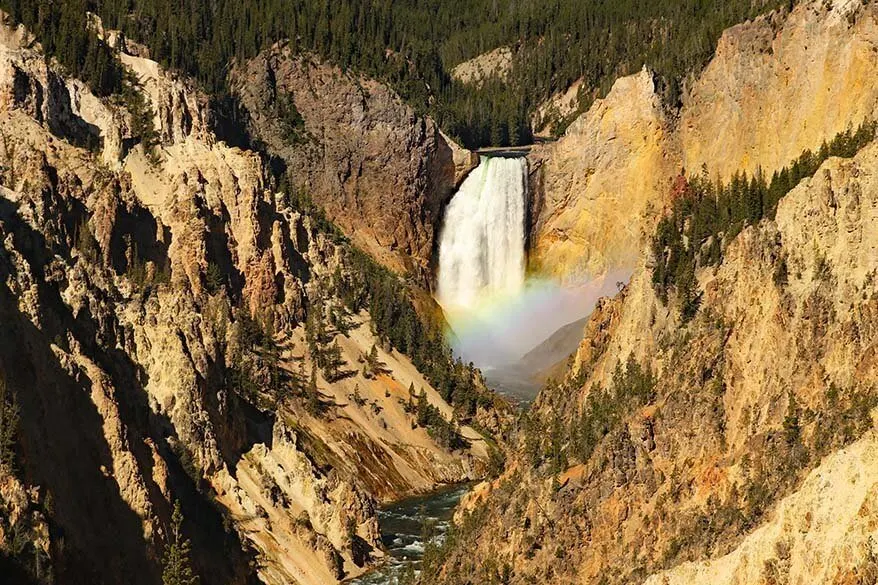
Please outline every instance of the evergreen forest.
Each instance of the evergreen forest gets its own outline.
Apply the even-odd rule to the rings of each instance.
[[[0,0],[0,8],[37,33],[46,53],[55,56],[70,72],[86,81],[97,94],[106,96],[123,90],[123,74],[112,49],[98,38],[87,14],[99,15],[105,27],[122,30],[126,37],[145,44],[158,62],[196,77],[219,102],[228,105],[226,81],[231,62],[252,57],[278,40],[288,39],[297,50],[313,52],[343,68],[374,77],[389,84],[420,113],[433,115],[445,131],[468,147],[524,144],[533,141],[531,119],[538,105],[582,77],[578,112],[609,90],[613,80],[647,65],[658,74],[666,101],[676,107],[687,79],[707,63],[724,28],[772,9],[791,5],[794,1],[764,0],[587,0],[283,0]],[[449,74],[455,65],[502,45],[513,49],[513,66],[507,79],[490,79],[479,85],[459,83]],[[559,134],[572,121],[571,117],[541,122]]]

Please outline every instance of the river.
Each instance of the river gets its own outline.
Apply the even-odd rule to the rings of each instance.
[[[444,487],[425,495],[410,498],[391,504],[380,510],[378,515],[382,541],[389,554],[385,563],[365,575],[351,581],[349,585],[397,585],[400,576],[411,566],[418,571],[424,548],[422,536],[425,519],[432,524],[435,537],[440,542],[450,525],[455,508],[472,485],[468,484]]]

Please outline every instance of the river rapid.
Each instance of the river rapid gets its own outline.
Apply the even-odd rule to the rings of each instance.
[[[425,548],[424,537],[424,523],[429,523],[436,542],[441,543],[450,526],[455,508],[462,498],[469,491],[471,484],[443,487],[431,493],[402,500],[387,506],[379,511],[379,524],[382,541],[388,553],[386,561],[376,569],[350,582],[351,585],[398,585],[400,577],[411,567],[418,572]]]

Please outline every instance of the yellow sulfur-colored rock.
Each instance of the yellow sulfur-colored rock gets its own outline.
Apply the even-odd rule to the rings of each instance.
[[[572,124],[563,138],[556,143],[536,147],[530,154],[534,204],[537,217],[532,231],[531,270],[540,274],[572,280],[604,272],[611,268],[632,265],[640,248],[641,233],[648,210],[662,200],[667,189],[668,178],[676,171],[669,125],[651,75],[645,68],[640,73],[618,80],[606,98],[598,101]]]
[[[632,258],[641,250],[658,214],[673,195],[675,177],[703,172],[726,179],[739,170],[753,175],[759,168],[768,175],[788,164],[807,149],[816,150],[839,133],[878,116],[878,51],[878,5],[841,0],[801,3],[789,13],[777,12],[731,28],[722,35],[714,58],[692,84],[677,118],[669,119],[663,109],[654,84],[646,71],[618,80],[606,98],[597,101],[571,125],[557,143],[536,147],[530,157],[532,166],[531,269],[539,274],[571,281],[635,263]]]

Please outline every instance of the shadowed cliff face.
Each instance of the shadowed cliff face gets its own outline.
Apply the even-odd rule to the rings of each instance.
[[[160,145],[149,153],[132,133],[132,114],[124,103],[94,98],[79,81],[67,79],[47,62],[22,31],[0,28],[0,370],[21,411],[14,468],[0,469],[0,556],[40,583],[159,583],[174,501],[181,502],[195,570],[203,582],[323,585],[363,572],[380,557],[375,503],[450,482],[481,478],[488,454],[481,436],[465,424],[458,431],[468,441],[454,451],[439,444],[406,405],[414,386],[445,420],[454,412],[412,362],[375,335],[367,305],[349,309],[342,297],[345,285],[365,296],[362,263],[353,247],[294,205],[295,198],[279,192],[261,154],[224,145],[210,132],[208,101],[188,80],[166,73],[150,60],[125,53],[121,60],[139,80]],[[319,344],[337,349],[338,372],[331,376],[304,330],[307,314],[324,322]],[[455,173],[450,153],[440,167]]]
[[[53,574],[58,583],[80,583],[84,579],[96,583],[155,583],[159,577],[154,540],[157,519],[168,513],[160,487],[151,474],[155,469],[154,457],[173,457],[166,435],[171,423],[162,415],[151,413],[142,383],[146,372],[117,346],[125,343],[125,328],[106,311],[108,298],[74,313],[60,296],[67,283],[61,275],[57,254],[70,255],[66,239],[49,241],[23,219],[11,201],[0,197],[0,217],[3,233],[23,250],[0,264],[0,314],[4,325],[0,339],[0,365],[7,385],[14,390],[20,410],[20,465],[25,481],[38,487],[32,503],[48,517],[48,546],[39,562],[44,576]],[[178,464],[171,462],[164,478],[193,513],[187,527],[193,536],[197,570],[207,578],[245,584],[250,555],[234,534],[224,532],[221,517]],[[10,289],[5,283],[31,282],[29,291]],[[62,227],[69,217],[59,213]],[[24,311],[15,301],[28,303]]]
[[[442,209],[465,174],[477,164],[477,157],[445,138],[431,119],[418,116],[392,90],[377,82],[345,72],[309,57],[294,55],[287,45],[279,44],[236,69],[232,75],[233,85],[249,115],[251,134],[284,162],[293,187],[312,198],[351,238],[389,268],[411,272],[426,284]]]

